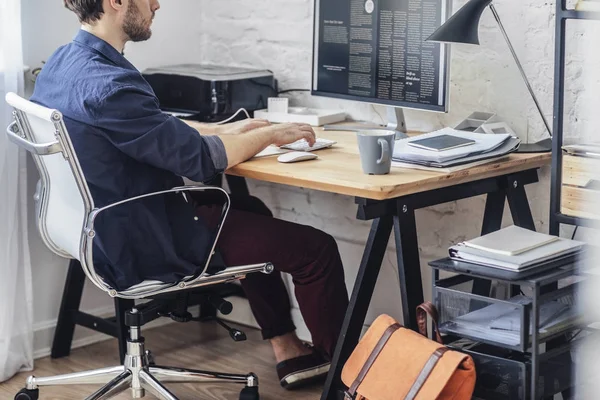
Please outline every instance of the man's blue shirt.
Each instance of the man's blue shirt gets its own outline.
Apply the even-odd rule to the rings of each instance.
[[[222,141],[217,136],[203,136],[180,120],[162,112],[154,92],[138,70],[110,44],[81,29],[72,42],[58,49],[45,64],[36,81],[32,101],[61,112],[96,206],[100,207],[138,195],[172,188],[183,184],[182,176],[200,182],[209,180],[227,167],[227,159]],[[148,279],[172,282],[196,273],[204,266],[213,237],[201,220],[196,217],[194,207],[180,193],[149,198],[112,209],[97,221],[97,236],[94,247],[95,270],[114,288],[121,290]]]

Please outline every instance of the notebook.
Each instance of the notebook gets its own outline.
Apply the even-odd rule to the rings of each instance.
[[[513,225],[486,235],[467,241],[462,243],[467,247],[477,249],[488,252],[502,255],[511,256],[517,255],[536,248],[558,240],[558,237],[545,234],[518,227]]]
[[[475,140],[464,138],[458,136],[446,134],[443,134],[438,136],[419,139],[408,142],[408,145],[414,147],[432,151],[444,151],[456,148],[461,147],[472,145],[476,143]]]
[[[583,247],[585,243],[562,238],[558,240],[525,252],[517,255],[509,256],[467,247],[462,243],[449,248],[449,254],[451,258],[456,260],[474,263],[485,266],[513,271],[520,271],[553,259],[580,251]]]

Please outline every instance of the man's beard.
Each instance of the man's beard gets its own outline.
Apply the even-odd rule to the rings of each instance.
[[[123,29],[124,33],[128,36],[130,40],[134,42],[138,42],[147,40],[152,36],[152,32],[149,26],[146,26],[146,21],[142,20],[141,14],[138,7],[134,2],[134,0],[130,0],[128,6],[126,13],[125,20],[123,25]]]

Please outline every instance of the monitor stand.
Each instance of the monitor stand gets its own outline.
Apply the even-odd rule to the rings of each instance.
[[[387,119],[388,121],[386,125],[367,122],[354,121],[332,125],[324,125],[324,131],[355,131],[370,130],[374,129],[379,130],[392,130],[396,132],[396,140],[409,137],[407,135],[406,123],[403,110],[402,108],[398,107],[387,106]]]

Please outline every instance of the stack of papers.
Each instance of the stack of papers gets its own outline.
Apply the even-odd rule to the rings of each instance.
[[[577,241],[539,233],[515,226],[511,226],[478,238],[460,243],[449,248],[449,254],[452,259],[473,263],[489,267],[513,271],[522,271],[580,251],[585,243]]]
[[[446,168],[473,163],[481,163],[481,161],[502,157],[517,150],[520,144],[520,139],[516,138],[509,134],[482,134],[456,130],[451,128],[445,128],[434,132],[396,141],[393,154],[393,161],[405,165],[412,165],[431,168]],[[437,137],[442,135],[451,135],[473,140],[474,144],[441,151],[437,151],[411,146],[410,142],[423,139]]]
[[[491,341],[511,346],[520,346],[521,322],[521,307],[513,306],[506,304],[491,304],[491,305],[458,317],[444,323],[440,327],[443,331],[461,336],[467,336],[475,339]],[[556,301],[551,301],[540,305],[539,324],[539,332],[542,338],[560,331],[566,327],[580,322],[581,318],[575,307]],[[531,298],[519,295],[508,300],[509,302],[522,305],[531,304]],[[529,332],[533,332],[533,324],[530,318]]]

